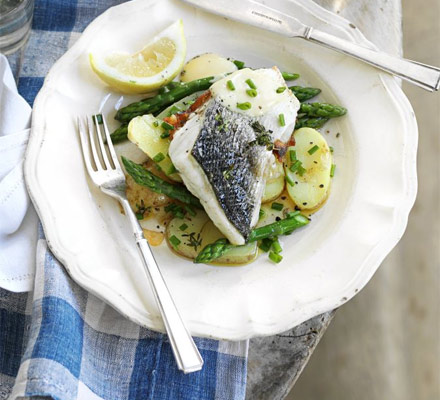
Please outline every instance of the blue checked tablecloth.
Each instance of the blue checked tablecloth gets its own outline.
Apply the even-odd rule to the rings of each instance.
[[[137,399],[172,400],[245,399],[247,342],[227,342],[204,339],[195,339],[205,362],[203,371],[185,375],[178,371],[166,336],[148,330],[128,321],[113,309],[75,284],[69,277],[63,267],[47,248],[43,233],[40,229],[36,258],[37,262],[34,292],[19,294],[0,289],[0,399],[12,398],[45,397],[62,400],[75,399],[103,399],[114,400]],[[76,40],[85,27],[98,15],[119,1],[91,0],[36,0],[32,32],[22,60],[18,83],[19,92],[31,105],[50,67]]]

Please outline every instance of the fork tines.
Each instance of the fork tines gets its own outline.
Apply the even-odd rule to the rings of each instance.
[[[81,117],[78,117],[78,127],[80,135],[81,144],[85,162],[88,171],[90,175],[100,171],[121,170],[119,162],[113,146],[107,124],[103,116],[101,114],[91,117],[86,117],[87,122],[85,124]],[[104,142],[103,136],[105,136],[105,140]]]

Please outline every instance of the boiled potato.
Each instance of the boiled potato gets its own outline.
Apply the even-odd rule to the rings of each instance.
[[[152,159],[153,159],[165,174],[175,181],[182,182],[180,176],[177,172],[173,172],[173,165],[169,156],[168,153],[170,142],[169,138],[161,138],[161,134],[165,131],[160,125],[161,121],[156,118],[153,115],[149,114],[148,115],[138,116],[131,120],[128,126],[128,139],[136,145]],[[160,156],[161,160],[157,162],[155,158]]]
[[[265,171],[266,179],[266,183],[265,188],[262,199],[262,203],[268,202],[273,200],[277,198],[282,192],[284,190],[285,180],[283,164],[277,161],[274,156],[273,162],[269,164],[266,173]]]
[[[180,78],[181,82],[186,82],[211,76],[222,75],[236,71],[237,69],[236,65],[229,60],[214,53],[207,53],[195,57],[186,63],[181,73]]]
[[[207,215],[204,211],[198,210],[196,216],[191,216],[187,214],[184,218],[173,218],[168,225],[166,231],[166,239],[169,246],[177,253],[187,258],[194,259],[203,247],[209,243],[202,237],[201,230],[209,219]],[[172,243],[172,238],[173,236],[181,242],[176,245]],[[190,240],[192,235],[196,241],[200,241],[199,245],[194,246],[195,242]]]
[[[252,242],[241,246],[237,246],[229,250],[219,258],[215,259],[214,264],[245,264],[255,259],[258,253],[257,244],[256,242]],[[219,239],[225,237],[218,229],[211,220],[208,220],[204,226],[201,232],[201,236],[203,239],[204,247],[208,244],[213,243]]]
[[[289,148],[286,158],[285,172],[288,180],[292,182],[293,186],[288,183],[286,185],[288,193],[291,198],[300,209],[313,209],[317,207],[326,200],[329,190],[331,180],[330,173],[332,162],[332,157],[327,143],[323,136],[317,131],[311,128],[302,128],[294,132],[295,146]],[[293,173],[289,167],[296,162],[291,161],[289,155],[290,150],[296,151],[296,159],[299,160],[301,167],[305,169],[302,174],[297,170]]]

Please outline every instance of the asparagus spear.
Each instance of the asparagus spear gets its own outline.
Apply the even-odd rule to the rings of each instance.
[[[300,107],[299,114],[306,114],[307,117],[319,117],[332,118],[341,116],[346,114],[347,110],[343,107],[326,103],[320,103],[317,102],[313,103],[302,103]]]
[[[309,220],[304,216],[300,214],[295,215],[262,227],[254,229],[249,236],[248,242],[251,242],[271,237],[288,234],[294,230],[309,223]],[[195,263],[209,263],[223,255],[228,250],[235,246],[230,244],[228,240],[224,238],[222,238],[211,244],[209,244],[202,249],[194,260]]]
[[[163,93],[157,94],[156,96],[133,103],[119,110],[116,114],[115,119],[119,120],[119,121],[128,123],[133,118],[137,116],[151,113],[152,114],[156,114],[158,113],[168,106],[197,91],[207,90],[213,82],[214,77],[207,77],[182,84],[177,86]]]
[[[128,133],[128,125],[127,123],[123,123],[120,127],[115,130],[110,136],[113,144],[115,144],[123,141],[127,139]]]
[[[289,87],[289,88],[301,103],[308,100],[314,97],[320,93],[321,89],[309,87],[295,86],[293,86]]]
[[[184,186],[180,185],[172,184],[158,177],[146,169],[141,165],[134,162],[122,156],[121,158],[127,172],[134,180],[137,183],[148,188],[154,192],[164,194],[171,198],[181,201],[181,202],[198,208],[202,208],[199,200],[188,191]]]
[[[299,129],[303,127],[307,127],[317,129],[323,126],[329,119],[330,118],[322,117],[313,117],[303,116],[297,118],[295,126],[295,129]]]

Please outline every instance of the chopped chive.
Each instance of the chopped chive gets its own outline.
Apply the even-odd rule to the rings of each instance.
[[[228,89],[232,91],[235,90],[235,86],[231,80],[229,80],[228,79],[227,84]]]
[[[163,139],[168,138],[170,135],[171,134],[167,131],[165,132],[164,132],[159,136]]]
[[[289,168],[291,172],[295,172],[299,174],[301,176],[306,172],[305,168],[302,167],[302,164],[300,160],[296,160]]]
[[[286,87],[284,86],[280,86],[282,87],[278,87],[276,90],[276,93],[283,93],[286,89]]]
[[[168,116],[170,116],[177,113],[181,111],[181,109],[176,106],[172,106],[168,113]]]
[[[270,252],[269,253],[269,259],[275,263],[278,263],[282,261],[283,257],[279,254],[276,253],[272,251]]]
[[[143,213],[137,212],[136,211],[136,215],[135,213],[137,219],[140,220],[142,220],[144,217]]]
[[[282,113],[280,114],[279,115],[279,122],[280,126],[285,126],[285,118],[283,113]]]
[[[102,114],[97,114],[96,116],[95,114],[95,118],[96,122],[100,125],[103,124],[103,119]]]
[[[184,223],[180,226],[179,225],[179,229],[182,231],[185,231],[188,227],[188,225]]]
[[[259,212],[259,219],[260,219],[265,216],[266,213],[265,213],[264,209],[260,209]]]
[[[275,210],[280,211],[284,208],[284,205],[281,203],[273,202],[271,206],[271,208]]]
[[[296,154],[296,150],[289,150],[289,153],[290,161],[293,162],[297,160]]]
[[[256,97],[258,93],[257,90],[253,89],[250,89],[246,90],[246,93],[251,97]]]
[[[242,110],[248,110],[252,107],[251,103],[247,102],[243,102],[245,103],[237,103],[237,108],[241,109]]]
[[[336,165],[334,164],[332,164],[331,167],[330,173],[330,177],[334,177],[335,169],[336,169]]]
[[[166,172],[166,175],[170,175],[176,173],[177,171],[177,170],[173,164],[172,164]]]
[[[181,242],[175,235],[172,235],[169,239],[170,243],[176,248]]]
[[[196,216],[196,211],[191,207],[193,206],[187,205],[185,205],[184,208],[191,216]]]
[[[166,130],[174,130],[174,126],[170,124],[165,121],[163,121],[161,125],[163,129],[164,128]]]
[[[299,78],[299,74],[286,72],[282,72],[282,74],[283,78],[287,81],[294,80]]]
[[[154,121],[153,124],[153,126],[158,127],[159,126],[159,122],[158,121]]]
[[[314,145],[313,147],[308,150],[308,153],[311,155],[315,153],[319,148],[319,146],[318,145]]]
[[[285,177],[286,182],[291,186],[293,187],[294,185],[294,180],[288,175],[290,174],[286,174]]]
[[[272,246],[273,240],[269,238],[266,238],[262,240],[259,246],[259,248],[265,252],[268,252]]]
[[[272,251],[277,254],[279,254],[282,250],[282,248],[278,240],[274,240],[272,244],[271,248],[272,246]]]
[[[334,148],[331,146],[329,146],[329,149],[332,154],[334,152]]]
[[[154,162],[158,163],[165,159],[165,157],[163,153],[160,152],[154,156],[153,159]]]
[[[232,60],[232,62],[236,65],[238,69],[240,69],[244,68],[245,64],[243,61],[236,60]]]
[[[245,81],[251,89],[257,89],[256,85],[255,84],[252,80],[253,79],[248,78],[250,79],[248,79]]]

